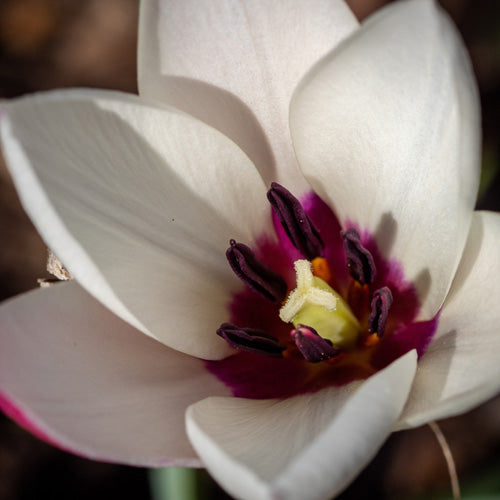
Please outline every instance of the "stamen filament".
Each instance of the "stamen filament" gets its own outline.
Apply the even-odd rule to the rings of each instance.
[[[313,275],[320,278],[326,282],[330,282],[332,276],[330,268],[326,259],[322,257],[317,257],[311,261],[312,269]]]

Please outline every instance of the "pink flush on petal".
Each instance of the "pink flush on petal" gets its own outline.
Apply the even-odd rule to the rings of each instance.
[[[229,263],[247,286],[233,295],[227,320],[228,335],[236,329],[259,332],[257,340],[265,333],[271,339],[273,350],[265,342],[260,353],[250,348],[246,334],[241,334],[241,345],[230,343],[242,350],[222,361],[206,361],[208,370],[233,390],[233,396],[251,398],[282,398],[318,390],[330,386],[337,386],[368,377],[412,349],[416,349],[420,358],[425,351],[437,328],[438,316],[429,321],[415,322],[420,306],[414,285],[405,279],[402,265],[398,261],[385,259],[377,245],[374,235],[348,220],[344,231],[332,210],[312,191],[298,201],[282,186],[273,184],[268,196],[273,208],[272,215],[276,238],[263,234],[252,250],[241,244],[246,256],[242,267],[250,265],[251,269],[242,273],[240,264]],[[286,317],[286,303],[297,302],[299,272],[311,267],[313,290],[304,295],[306,303],[323,300],[328,294],[335,297],[337,316],[330,320],[333,329],[347,317],[357,334],[344,338],[315,330],[315,324],[291,324],[295,320],[311,318],[322,327],[325,322],[322,315],[332,315],[327,305],[324,312],[310,312],[311,307],[301,306],[294,320]],[[255,276],[260,275],[264,283],[274,283],[275,278],[271,271],[282,277],[288,288],[287,298],[280,303],[259,292],[260,282]],[[280,345],[278,358],[274,352],[274,345]],[[230,248],[241,248],[232,240]],[[310,293],[316,297],[309,300]]]
[[[65,448],[61,444],[56,442],[45,432],[38,427],[29,416],[25,413],[8,398],[4,395],[0,393],[0,411],[16,422],[21,426],[40,439],[59,448]]]

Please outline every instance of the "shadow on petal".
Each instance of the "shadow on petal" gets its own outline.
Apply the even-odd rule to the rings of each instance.
[[[420,303],[425,302],[430,290],[432,281],[431,275],[429,269],[424,269],[415,277],[414,282],[415,287],[418,291]]]
[[[235,142],[247,155],[257,167],[266,184],[269,184],[277,178],[275,159],[266,136],[256,117],[249,107],[235,95],[225,90],[201,81],[184,77],[162,75],[161,101],[179,109],[215,128]]]
[[[460,271],[455,277],[450,291],[445,302],[448,302],[453,296],[455,292],[459,292],[467,281],[474,268],[472,264],[478,260],[485,238],[484,220],[478,217],[475,225],[471,228],[462,260],[459,266]]]
[[[384,212],[381,217],[374,234],[378,249],[381,255],[387,257],[392,255],[398,229],[398,222],[391,212]],[[425,303],[431,289],[432,279],[429,269],[426,268],[421,270],[413,280],[413,284],[418,292],[419,304]],[[404,254],[397,257],[404,263]],[[404,273],[405,269],[402,270]]]
[[[417,418],[417,426],[426,422],[420,421],[422,413],[426,413],[428,409],[437,408],[443,404],[443,400],[442,396],[445,391],[451,369],[452,360],[455,355],[457,342],[457,334],[456,330],[450,330],[433,341],[429,353],[424,353],[418,364],[417,372],[409,398],[403,411],[398,425],[396,430],[404,429],[415,426],[412,419]],[[436,355],[440,359],[437,366],[435,361]],[[426,420],[432,420],[432,418]]]
[[[374,234],[376,240],[378,244],[378,247],[382,255],[387,256],[391,255],[391,252],[396,238],[397,226],[397,222],[393,215],[389,212],[382,213],[379,223]]]

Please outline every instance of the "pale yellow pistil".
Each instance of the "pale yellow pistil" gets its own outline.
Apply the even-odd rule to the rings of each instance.
[[[311,263],[306,260],[297,260],[294,265],[296,273],[296,287],[289,295],[279,314],[281,321],[290,322],[296,327],[301,324],[311,327],[322,337],[330,340],[335,347],[351,349],[355,344],[360,332],[360,327],[359,323],[347,304],[338,293],[334,290],[322,279],[313,275]]]

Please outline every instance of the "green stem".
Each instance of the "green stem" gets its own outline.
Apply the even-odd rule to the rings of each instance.
[[[153,500],[198,500],[198,470],[189,468],[164,468],[162,469],[149,469],[149,481]]]

